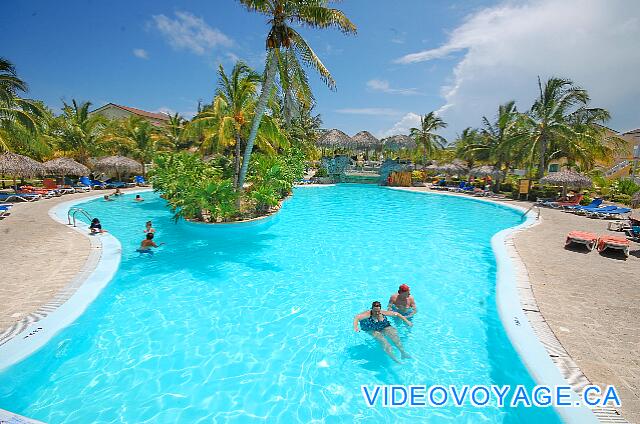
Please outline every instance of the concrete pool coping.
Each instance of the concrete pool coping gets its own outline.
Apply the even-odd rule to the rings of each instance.
[[[496,300],[501,320],[510,339],[530,373],[539,384],[554,385],[570,385],[577,396],[576,400],[582,398],[582,390],[587,385],[592,384],[561,344],[540,311],[535,298],[525,263],[516,249],[514,239],[517,234],[541,223],[540,214],[530,225],[526,221],[520,225],[503,230],[495,234],[491,240],[498,268],[496,276]],[[608,406],[591,409],[584,406],[579,409],[586,411],[586,421],[580,417],[567,417],[564,412],[578,409],[574,407],[555,408],[566,422],[595,422],[628,423],[614,407]],[[387,187],[401,191],[458,197],[472,201],[484,202],[521,211],[532,211],[533,207],[526,208],[522,206],[502,203],[511,199],[472,197],[465,194],[428,190],[424,187]],[[515,323],[525,323],[529,332],[528,336],[521,330],[522,326]],[[538,359],[545,363],[543,368],[537,367]],[[550,382],[538,380],[546,377],[553,377]],[[523,343],[514,341],[513,336],[522,339]],[[529,354],[530,347],[534,348],[533,354]],[[504,274],[500,275],[502,267]]]
[[[5,355],[10,347],[8,342],[0,348],[4,354],[0,359],[0,369],[12,365],[44,346],[55,334],[78,318],[117,272],[121,249],[119,241],[109,234],[97,237],[90,237],[83,231],[76,229],[90,238],[92,245],[92,253],[87,265],[93,264],[93,272],[81,281],[68,287],[76,292],[61,303],[51,302],[45,306],[53,309],[51,313],[29,326],[10,340],[16,344],[15,355]],[[513,233],[532,225],[530,218],[518,226],[506,229],[493,236],[492,245],[498,266],[496,295],[501,319],[511,340],[534,379],[539,383],[553,385],[562,385],[566,383],[533,332],[523,311],[513,300],[518,301],[517,290],[513,284],[504,287],[502,283],[514,275],[506,244]],[[595,417],[587,407],[557,408],[558,413],[568,422],[597,422]],[[66,224],[65,219],[58,213],[74,206],[102,197],[101,193],[100,195],[64,202],[51,209],[49,215],[57,221]],[[539,363],[528,361],[522,350],[535,353],[534,357],[541,355],[540,348],[548,363]],[[525,211],[519,206],[500,204],[499,206]],[[491,203],[488,199],[473,198],[466,199]],[[150,191],[150,188],[126,192],[133,193]],[[428,192],[434,194],[457,196],[450,193]],[[513,320],[505,319],[508,314]],[[107,267],[101,269],[101,264]],[[70,313],[63,318],[64,313]],[[87,272],[83,269],[82,275]],[[514,341],[515,336],[519,341]]]

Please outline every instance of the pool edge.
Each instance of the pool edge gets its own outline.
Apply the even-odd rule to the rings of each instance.
[[[557,365],[553,362],[548,352],[532,326],[528,317],[522,308],[519,288],[531,288],[526,265],[513,245],[513,238],[516,233],[529,229],[539,224],[540,220],[528,214],[526,220],[520,224],[500,231],[492,236],[491,243],[496,262],[496,302],[499,316],[510,341],[530,374],[537,384],[553,386],[571,386],[573,390],[571,401],[572,405],[581,400],[576,391],[576,387],[565,379]],[[585,406],[573,407],[554,407],[564,422],[572,424],[593,423],[600,422],[594,411]],[[470,201],[477,201],[512,209],[523,213],[528,210],[520,206],[507,204],[479,197],[467,197],[445,192],[408,190],[402,187],[386,187],[389,189],[418,194],[437,195],[455,197]],[[517,267],[522,272],[515,272]]]
[[[51,219],[78,232],[89,239],[91,248],[88,258],[78,274],[48,302],[39,308],[25,320],[16,323],[6,331],[7,336],[0,346],[0,372],[25,359],[47,344],[55,335],[78,319],[113,278],[119,267],[121,259],[121,243],[116,237],[108,233],[97,236],[90,236],[84,227],[70,227],[66,220],[66,212],[71,207],[100,198],[103,194],[96,195],[63,202],[49,209],[48,214]],[[151,187],[134,190],[129,190],[126,194],[132,194],[151,191]]]

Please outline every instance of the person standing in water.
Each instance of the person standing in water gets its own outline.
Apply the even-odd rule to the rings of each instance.
[[[388,310],[398,312],[402,315],[407,318],[411,317],[417,313],[417,308],[415,300],[410,293],[410,287],[405,284],[400,285],[397,293],[392,294],[389,300],[388,305]]]
[[[401,363],[393,353],[391,346],[385,337],[386,335],[400,351],[403,359],[411,357],[406,352],[400,340],[396,329],[391,324],[386,316],[392,316],[400,318],[409,326],[413,325],[407,318],[396,312],[382,310],[380,301],[374,301],[370,310],[365,311],[355,316],[353,321],[354,331],[359,332],[359,326],[378,341],[385,352],[390,357],[396,362]]]
[[[141,243],[140,248],[139,246],[138,252],[143,253],[147,253],[152,252],[151,248],[156,248],[165,243],[161,242],[160,244],[156,244],[153,240],[154,236],[154,233],[147,233],[145,238]]]
[[[147,221],[145,225],[145,229],[144,232],[147,233],[155,233],[155,228],[153,228],[152,223],[152,221]]]

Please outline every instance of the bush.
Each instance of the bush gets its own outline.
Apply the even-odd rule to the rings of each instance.
[[[235,206],[236,196],[231,179],[225,178],[222,169],[204,161],[196,155],[183,152],[181,153],[164,153],[157,155],[154,159],[154,166],[150,174],[150,178],[155,190],[162,193],[174,213],[174,219],[182,218],[206,221],[214,221],[227,220],[237,216],[238,212]]]
[[[319,168],[318,168],[315,174],[315,177],[329,177],[328,172],[325,167],[321,167]]]
[[[630,205],[632,196],[625,194],[618,194],[610,196],[610,201],[615,202],[622,203],[626,205]]]

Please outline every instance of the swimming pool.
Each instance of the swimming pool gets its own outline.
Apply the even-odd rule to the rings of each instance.
[[[276,216],[262,223],[221,228],[173,221],[161,198],[146,192],[143,203],[134,203],[130,194],[111,202],[91,201],[82,205],[122,242],[122,262],[116,277],[82,316],[34,354],[0,374],[0,407],[50,423],[93,422],[260,422],[366,422],[372,419],[389,422],[428,418],[429,422],[560,422],[552,408],[366,408],[359,385],[392,384],[460,385],[489,384],[535,385],[506,337],[495,307],[495,261],[489,240],[498,231],[522,223],[518,212],[504,207],[460,198],[402,192],[372,186],[340,185],[333,187],[299,189]],[[373,299],[385,303],[401,282],[409,284],[420,308],[412,329],[394,322],[412,359],[400,365],[393,363],[367,334],[352,332],[352,316],[369,308]],[[168,243],[152,256],[136,253],[147,220],[153,220],[158,240]]]

